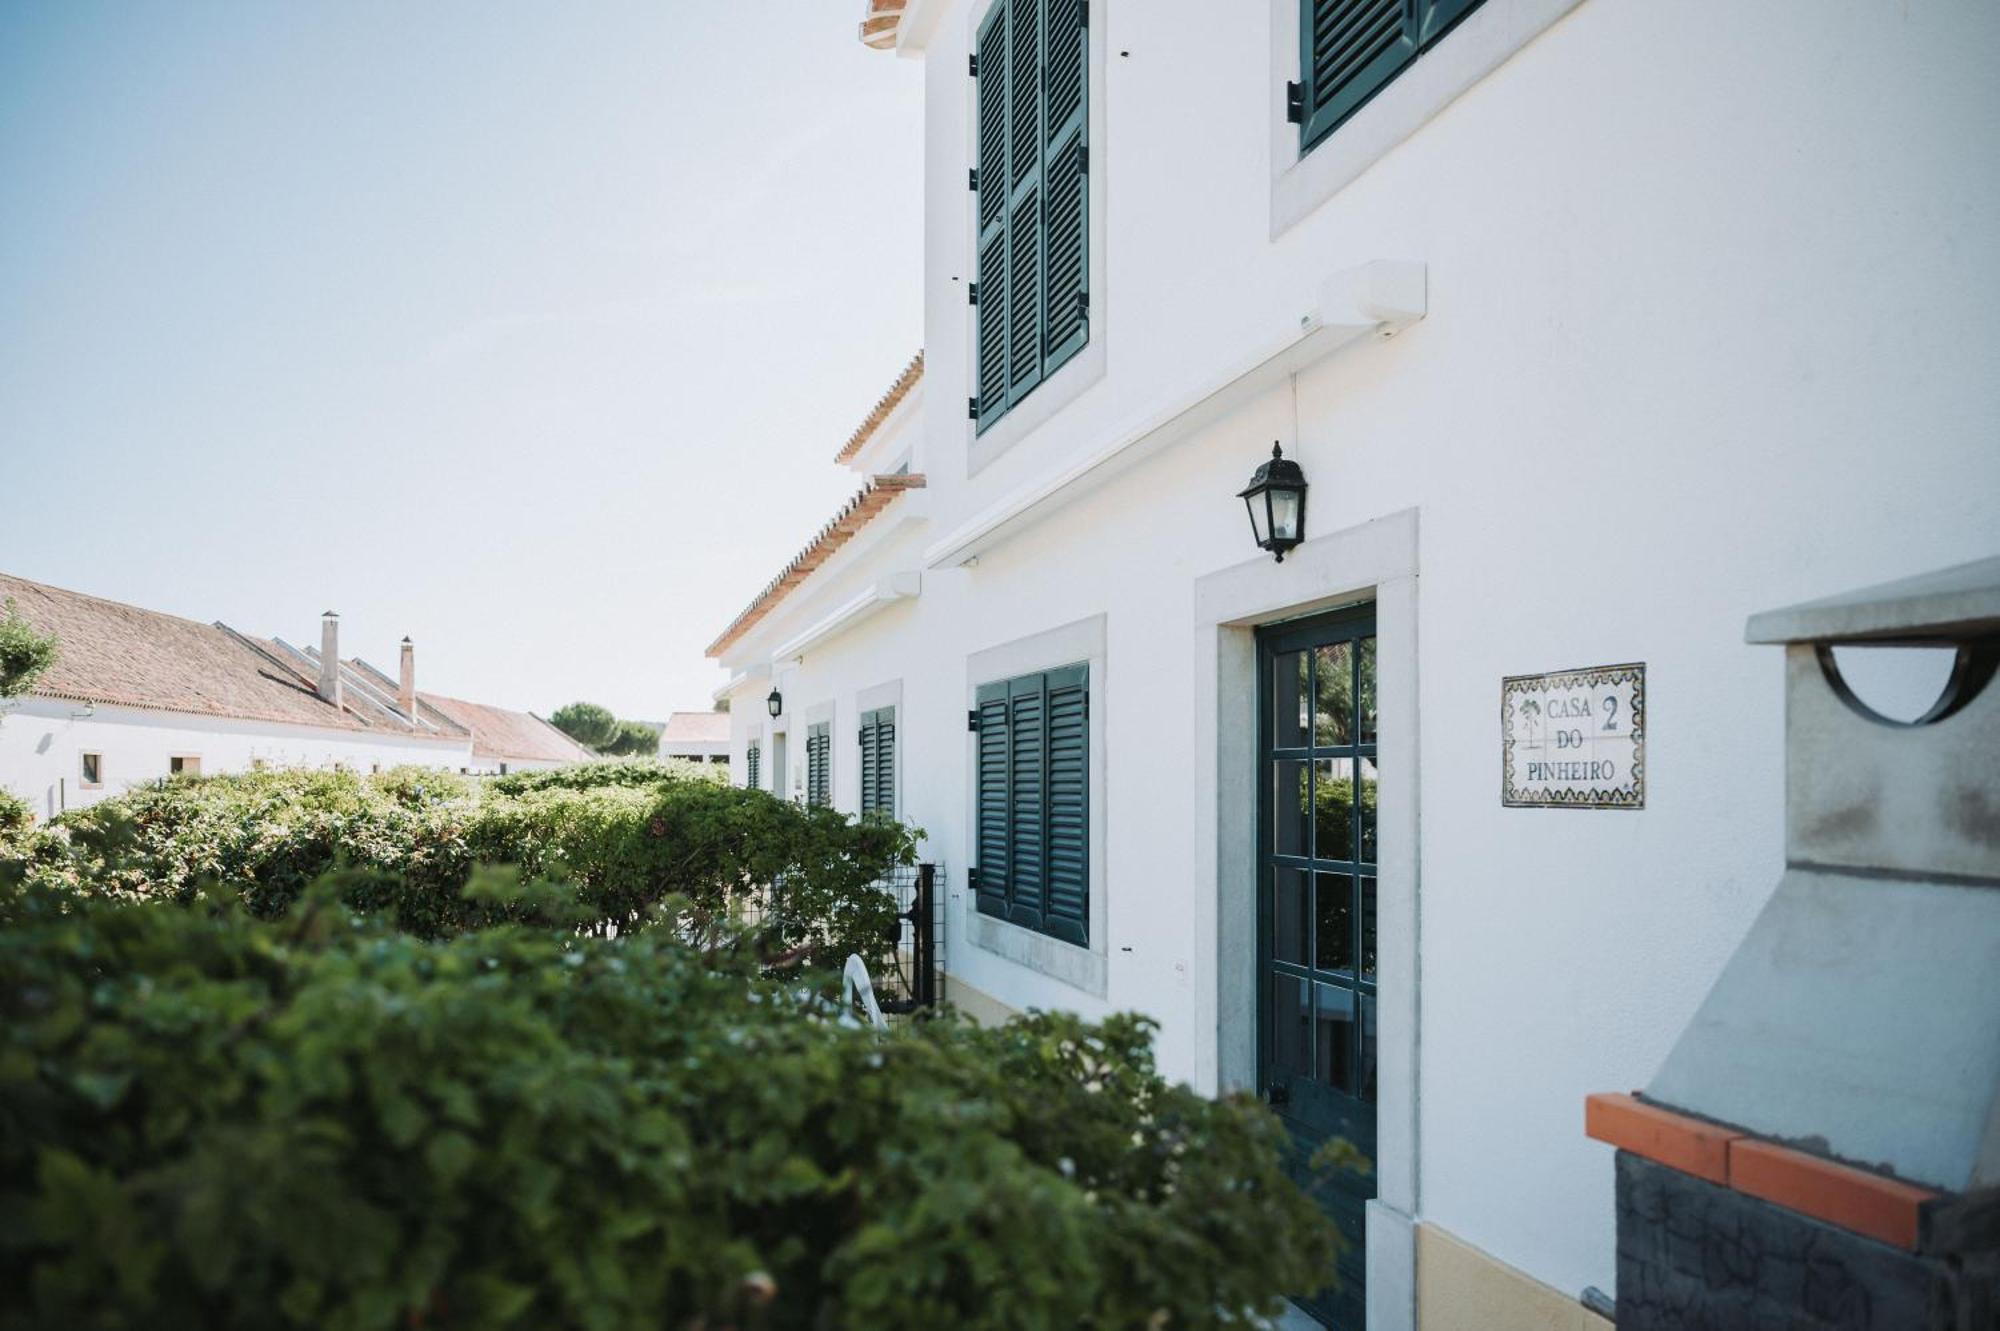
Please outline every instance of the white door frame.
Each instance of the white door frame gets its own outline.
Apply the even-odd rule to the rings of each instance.
[[[1367,1208],[1368,1325],[1376,1331],[1406,1331],[1415,1325],[1415,1218],[1420,1214],[1417,1128],[1419,1019],[1418,514],[1414,508],[1304,542],[1279,563],[1264,555],[1199,578],[1194,585],[1194,697],[1215,700],[1196,709],[1196,753],[1212,755],[1193,770],[1197,843],[1216,847],[1215,890],[1198,897],[1198,929],[1217,939],[1213,955],[1194,959],[1210,973],[1194,977],[1198,1021],[1213,1024],[1214,1044],[1199,1051],[1195,1083],[1212,1092],[1254,1089],[1256,1082],[1256,843],[1257,699],[1255,628],[1372,599],[1377,627],[1381,861],[1378,867],[1378,1006],[1377,1197]]]

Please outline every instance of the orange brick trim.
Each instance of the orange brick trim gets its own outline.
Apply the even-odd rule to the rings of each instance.
[[[837,464],[846,464],[857,454],[922,379],[924,368],[924,352],[919,350],[841,448],[834,459]]]
[[[922,473],[875,475],[782,571],[772,580],[707,649],[706,656],[716,658],[769,614],[788,593],[807,579],[862,528],[906,491],[925,488],[926,480]]]
[[[1918,1244],[1920,1208],[1938,1195],[1930,1190],[1870,1173],[1766,1141],[1744,1138],[1732,1144],[1730,1155],[1730,1185],[1738,1191],[1905,1250],[1915,1250]]]
[[[1653,1161],[1892,1246],[1913,1252],[1918,1246],[1922,1208],[1941,1195],[1932,1190],[1851,1167],[1644,1102],[1629,1094],[1595,1094],[1585,1098],[1586,1135]]]
[[[1714,1183],[1728,1185],[1729,1143],[1741,1133],[1641,1102],[1631,1094],[1607,1094],[1588,1095],[1585,1107],[1585,1130],[1590,1137]]]

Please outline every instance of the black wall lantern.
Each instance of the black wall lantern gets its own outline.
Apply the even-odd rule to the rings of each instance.
[[[1300,465],[1284,458],[1279,444],[1274,442],[1271,459],[1258,467],[1248,487],[1238,494],[1246,503],[1257,546],[1274,554],[1281,563],[1286,552],[1304,540],[1306,481]]]
[[[779,689],[774,686],[767,698],[767,708],[769,715],[773,718],[779,718],[783,713],[783,700]]]

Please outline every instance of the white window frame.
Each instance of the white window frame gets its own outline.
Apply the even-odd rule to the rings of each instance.
[[[1271,56],[1266,86],[1271,149],[1270,237],[1275,240],[1323,204],[1579,4],[1583,0],[1486,0],[1351,116],[1313,147],[1301,153],[1300,127],[1286,118],[1286,83],[1300,80],[1300,0],[1270,0]]]
[[[1105,80],[1110,0],[1093,0],[1088,26],[1087,90],[1088,202],[1089,335],[1083,347],[981,435],[972,419],[963,421],[967,478],[975,476],[1105,377],[1107,362],[1108,293],[1106,260],[1107,176]],[[955,282],[966,383],[974,391],[978,382],[977,325],[965,288],[977,274],[979,228],[976,196],[960,176],[963,277]],[[962,153],[968,171],[978,160],[977,80],[967,75],[963,56],[956,68],[964,83]],[[960,45],[967,58],[976,48],[978,30],[991,10],[992,0],[962,8]]]
[[[1106,881],[1106,664],[1106,616],[1101,614],[980,651],[968,657],[964,707],[976,711],[980,685],[1078,664],[1088,665],[1089,904],[1087,948],[978,912],[975,892],[964,892],[963,917],[967,940],[975,947],[1102,999],[1108,995],[1108,940],[1112,932]],[[965,751],[968,777],[965,821],[968,864],[976,859],[977,783],[969,778],[977,763],[977,737],[968,733]],[[1043,1006],[1031,1000],[1023,1006]]]

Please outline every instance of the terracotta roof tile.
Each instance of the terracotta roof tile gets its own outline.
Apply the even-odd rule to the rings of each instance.
[[[875,405],[836,455],[835,462],[843,465],[855,456],[922,379],[924,367],[924,353],[920,350]]]
[[[416,724],[362,696],[352,696],[338,709],[317,695],[317,658],[272,640],[255,639],[220,624],[206,624],[0,574],[0,599],[13,598],[23,616],[38,629],[58,635],[58,660],[30,692],[38,696],[162,711],[362,731],[463,738],[462,731]]]
[[[421,705],[434,708],[471,732],[474,758],[570,762],[590,761],[596,756],[546,721],[532,714],[419,691],[418,698]]]
[[[718,657],[752,628],[859,531],[906,490],[923,488],[926,480],[921,474],[877,475],[853,497],[827,525],[780,571],[707,649],[706,657]]]

